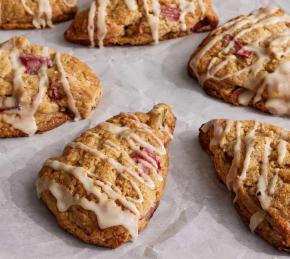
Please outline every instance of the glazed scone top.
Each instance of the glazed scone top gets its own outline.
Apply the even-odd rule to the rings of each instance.
[[[290,131],[268,124],[252,121],[236,121],[220,119],[211,121],[205,124],[201,129],[202,132],[210,134],[209,150],[210,150],[215,159],[224,159],[224,171],[219,173],[223,181],[227,186],[229,190],[232,190],[236,195],[234,202],[244,193],[248,193],[254,202],[254,204],[259,204],[258,208],[254,205],[248,204],[250,211],[254,211],[250,222],[250,227],[252,231],[263,221],[268,212],[284,229],[285,233],[290,233],[290,186],[289,182],[290,178]]]
[[[114,35],[108,35],[116,37],[122,34],[121,26],[118,31],[117,25],[112,26],[114,18],[115,19],[121,19],[117,22],[122,25],[129,25],[140,20],[143,22],[140,18],[144,15],[147,23],[151,32],[154,43],[159,43],[160,34],[164,34],[167,32],[160,29],[160,23],[165,24],[174,25],[177,32],[180,27],[182,31],[189,31],[187,30],[197,31],[207,24],[198,23],[193,27],[192,21],[203,21],[206,17],[206,12],[210,5],[210,1],[206,0],[174,0],[170,1],[158,0],[101,0],[97,0],[92,2],[91,6],[88,13],[88,33],[92,48],[95,46],[95,31],[97,31],[98,47],[103,47],[103,42],[109,32]],[[115,35],[111,32],[115,30]],[[110,30],[106,28],[110,26]]]
[[[53,17],[53,8],[52,3],[55,5],[64,5],[69,8],[71,8],[75,7],[78,1],[79,0],[59,0],[55,1],[47,0],[10,0],[9,3],[18,13],[14,13],[14,15],[19,15],[22,13],[21,9],[23,9],[25,13],[25,15],[29,15],[33,18],[32,23],[34,27],[39,29],[42,28],[49,27],[53,27],[52,19]],[[7,1],[5,0],[0,0],[0,4],[1,6],[1,1]],[[13,12],[12,8],[10,12]]]
[[[42,46],[31,44],[26,37],[16,37],[0,45],[0,117],[0,126],[4,128],[4,124],[8,124],[28,135],[34,134],[37,130],[37,118],[38,114],[54,115],[54,113],[70,111],[75,120],[87,117],[92,108],[96,105],[96,100],[100,95],[101,90],[98,80],[93,73],[87,66],[71,56],[57,52]]]
[[[145,217],[144,213],[155,206],[154,201],[160,198],[160,189],[167,174],[168,162],[167,146],[172,136],[175,124],[175,119],[169,107],[163,104],[157,104],[148,114],[142,113],[122,113],[95,127],[85,132],[73,142],[67,146],[62,157],[53,158],[46,161],[37,181],[38,195],[48,190],[55,197],[59,212],[66,212],[72,205],[77,205],[87,210],[93,211],[97,215],[98,224],[101,229],[117,226],[122,226],[128,230],[133,239],[137,237],[139,220]],[[71,177],[76,178],[78,183],[74,182]]]
[[[239,97],[239,104],[246,105],[251,101],[256,103],[264,99],[266,107],[271,113],[279,115],[290,115],[290,26],[290,16],[280,9],[272,8],[261,8],[247,16],[241,16],[227,23],[223,26],[213,31],[210,35],[194,54],[189,64],[190,68],[198,79],[202,85],[211,82],[222,82],[226,85],[241,87],[245,89]]]

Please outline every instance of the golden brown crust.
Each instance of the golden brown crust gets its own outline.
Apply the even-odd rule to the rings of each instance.
[[[290,253],[290,250],[289,245],[285,245],[285,244],[281,242],[281,234],[282,233],[276,232],[276,230],[271,223],[271,219],[270,218],[266,220],[265,220],[261,223],[259,225],[254,231],[269,243],[279,250],[284,251]],[[244,204],[241,198],[236,201],[234,205],[241,218],[248,227],[250,223],[250,219],[252,215]]]
[[[70,209],[65,213],[60,213],[56,205],[56,201],[53,195],[48,191],[44,191],[41,196],[42,201],[46,204],[49,209],[56,217],[59,226],[86,243],[100,246],[112,248],[116,248],[122,244],[129,241],[131,238],[129,233],[124,227],[120,226],[113,227],[105,229],[104,230],[100,229],[97,223],[97,217],[93,212],[86,210],[79,206],[75,206]]]
[[[105,46],[108,45],[145,45],[153,42],[152,33],[147,19],[143,1],[137,0],[138,10],[134,11],[130,11],[123,0],[113,0],[107,9],[108,14],[106,20],[107,34],[103,42]],[[179,15],[178,0],[161,0],[160,3],[161,13],[159,19],[159,41],[181,37],[192,33],[191,27],[192,28],[197,24],[201,25],[195,28],[195,31],[200,32],[210,30],[216,27],[218,23],[218,18],[213,8],[210,0],[204,0],[200,1],[204,4],[205,12],[203,15],[201,7],[196,3],[195,16],[190,13],[186,15],[187,30],[183,31],[178,20]],[[78,14],[70,27],[65,33],[65,38],[69,41],[85,45],[89,45],[90,44],[88,28],[88,16],[89,10],[85,10]],[[178,16],[172,19],[162,15],[162,8],[169,8],[169,15]],[[97,14],[95,20],[95,44],[98,45],[97,32]],[[148,1],[150,6],[151,1]]]
[[[231,20],[208,35],[196,50],[191,57],[188,64],[188,70],[191,76],[198,79],[204,90],[209,95],[218,98],[237,106],[245,105],[250,106],[265,112],[280,115],[288,115],[290,111],[283,111],[281,107],[275,109],[270,105],[271,101],[277,98],[284,102],[279,106],[289,105],[288,100],[283,91],[271,90],[278,86],[278,82],[274,86],[271,74],[281,81],[281,86],[283,78],[280,74],[282,65],[287,64],[290,60],[288,49],[290,40],[286,41],[290,25],[288,16],[283,10],[279,9],[262,8],[246,16],[240,16]],[[242,97],[248,94],[248,98]]]
[[[66,211],[60,212],[57,206],[57,201],[49,189],[44,189],[40,196],[42,200],[56,217],[60,226],[76,237],[87,243],[106,247],[115,248],[132,239],[132,237],[128,230],[122,225],[114,226],[103,229],[99,227],[98,218],[95,213],[78,205],[72,205]],[[156,145],[156,139],[144,132],[137,130],[140,122],[149,126],[154,133],[163,143],[166,149],[169,143],[175,127],[175,118],[170,108],[166,105],[162,104],[158,104],[149,113],[133,113],[135,114],[122,113],[106,121],[124,127],[128,127],[147,142]],[[100,159],[99,157],[79,148],[69,146],[64,149],[63,156],[50,159],[55,160],[74,166],[82,167],[91,172],[93,167],[96,178],[113,187],[119,189],[124,196],[136,199],[138,195],[133,187],[127,179],[106,160]],[[140,189],[144,201],[136,204],[140,214],[138,222],[138,229],[140,233],[147,225],[150,219],[153,215],[159,204],[166,182],[169,164],[168,154],[157,157],[160,164],[158,172],[163,177],[163,181],[157,180],[152,171],[146,171],[149,176],[153,179],[155,186],[153,190],[143,183],[139,182],[131,175],[127,175],[128,179],[135,182]],[[130,169],[132,165],[128,164],[125,152],[132,157],[133,154],[129,144],[121,137],[116,138],[116,135],[103,130],[101,124],[96,127],[85,132],[81,136],[74,140],[74,143],[81,143],[96,149],[126,166]],[[70,190],[70,192],[79,197],[86,197],[97,204],[99,198],[91,193],[90,195],[87,189],[78,179],[68,172],[55,170],[45,165],[39,173],[38,182],[55,182]],[[116,145],[120,146],[116,150],[108,148],[105,144],[107,141],[111,141],[111,147]],[[123,204],[115,203],[124,210]],[[114,153],[120,148],[120,154]],[[100,188],[96,184],[94,188]]]
[[[270,184],[277,173],[278,178],[274,192],[271,197],[271,205],[265,212],[265,217],[259,225],[255,228],[255,232],[279,250],[289,252],[290,242],[290,228],[289,223],[290,213],[288,203],[290,194],[289,179],[290,173],[289,164],[290,158],[289,154],[290,146],[289,144],[290,136],[289,132],[278,127],[272,125],[250,121],[240,121],[241,131],[241,161],[237,167],[237,179],[238,190],[235,190],[236,196],[234,203],[237,210],[246,224],[249,225],[252,217],[257,211],[263,211],[259,199],[259,192],[260,177],[263,172],[263,163],[264,165],[263,155],[265,151],[265,142],[267,138],[271,139],[271,152],[269,158],[268,179]],[[235,158],[234,149],[236,149],[237,137],[237,122],[233,122],[232,126],[228,133],[224,133],[229,121],[225,120],[216,120],[203,125],[200,129],[199,139],[202,147],[210,156],[213,160],[218,178],[225,184],[228,185]],[[279,144],[282,139],[287,142],[286,147],[288,150],[285,156],[283,165],[278,164],[279,152]],[[246,153],[249,153],[250,140],[254,145],[250,158],[250,162],[246,170],[246,177],[240,184],[238,180],[242,178],[243,170],[245,167]],[[256,125],[255,137],[251,140],[249,136],[251,131],[254,129],[254,125]],[[224,135],[217,137],[217,133],[221,128]],[[268,190],[271,188],[269,183]],[[214,142],[218,140],[218,143]]]
[[[58,112],[51,115],[42,114],[38,114],[37,118],[36,119],[38,128],[37,133],[43,133],[47,131],[51,130],[57,127],[70,120],[72,119],[65,113],[61,112]],[[24,137],[28,135],[19,130],[14,128],[10,125],[6,123],[0,123],[0,137],[2,138],[17,137]]]
[[[8,1],[4,0],[0,0],[0,29],[8,30],[17,29],[31,29],[36,27],[33,24],[33,16],[28,13],[21,2],[21,0],[12,0]],[[75,15],[77,11],[77,7],[71,7],[66,5],[64,0],[49,0],[52,10],[52,17],[51,21],[54,23],[58,23],[66,21],[72,19]],[[29,8],[36,14],[38,13],[38,5],[31,0],[27,0],[26,3]]]
[[[50,66],[47,69],[48,85],[44,95],[34,115],[38,134],[47,131],[59,126],[67,121],[76,118],[69,104],[69,100],[73,100],[78,111],[81,119],[88,117],[92,109],[96,107],[102,95],[102,89],[99,80],[91,69],[85,64],[76,58],[67,54],[58,54],[54,50],[48,49]],[[17,112],[33,107],[36,96],[40,93],[41,75],[36,72],[31,72],[27,71],[34,68],[33,62],[39,62],[36,60],[42,58],[44,47],[32,44],[25,37],[16,37],[0,45],[0,55],[2,62],[0,66],[0,138],[11,137],[27,136],[28,133],[5,120],[5,116],[15,116],[9,114],[10,110],[5,108],[4,101],[9,98],[13,98],[17,102],[22,102],[22,107]],[[24,57],[29,61],[24,65],[26,70],[21,77],[23,82],[21,83],[23,88],[19,97],[16,96],[15,84],[16,72],[13,68],[11,58],[14,50],[18,51],[18,59]],[[65,72],[65,76],[68,81],[69,87],[69,91],[73,95],[70,99],[64,89],[63,83],[61,79],[62,74],[57,64],[57,55],[59,55],[59,60]]]

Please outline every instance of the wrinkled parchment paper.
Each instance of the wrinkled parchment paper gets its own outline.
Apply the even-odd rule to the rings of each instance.
[[[287,258],[287,254],[278,252],[257,236],[250,233],[249,229],[244,225],[234,209],[230,195],[226,189],[216,178],[212,163],[206,154],[202,151],[197,139],[199,125],[213,118],[254,119],[275,123],[285,127],[289,126],[289,119],[269,116],[248,108],[234,107],[205,95],[197,83],[188,76],[186,66],[191,53],[207,34],[195,34],[184,38],[163,42],[156,46],[134,47],[109,47],[101,50],[86,48],[66,42],[63,37],[64,30],[69,26],[69,22],[57,26],[53,29],[38,31],[0,31],[0,42],[4,41],[15,35],[26,35],[31,41],[73,54],[89,64],[96,72],[101,80],[105,94],[99,106],[87,120],[75,123],[71,122],[44,134],[26,138],[0,140],[0,258],[135,258],[207,258],[225,259],[230,258],[248,259],[253,258]],[[162,202],[151,221],[148,228],[141,234],[136,242],[131,242],[115,250],[109,250],[85,244],[68,234],[57,226],[55,219],[36,197],[35,180],[43,161],[49,157],[60,154],[65,144],[69,142],[81,132],[122,111],[148,111],[156,102],[165,102],[172,106],[178,119],[175,136],[170,148],[171,164],[168,182]],[[256,8],[274,1],[250,0],[212,0],[222,22],[241,14],[246,14]],[[290,2],[286,0],[275,1],[290,13]],[[88,6],[90,1],[83,0],[81,6]]]

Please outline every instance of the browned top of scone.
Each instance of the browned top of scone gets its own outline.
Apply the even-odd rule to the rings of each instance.
[[[290,200],[290,131],[272,125],[255,121],[234,121],[221,119],[211,121],[203,125],[200,130],[200,141],[203,147],[210,155],[214,162],[217,173],[222,182],[231,190],[236,194],[235,202],[243,204],[248,209],[250,218],[246,219],[250,222],[250,227],[254,230],[257,226],[255,222],[258,214],[262,215],[271,225],[273,229],[273,238],[269,232],[267,239],[280,239],[272,242],[281,249],[289,250],[290,244],[290,208],[289,204]]]
[[[66,147],[62,156],[49,159],[44,165],[39,175],[38,184],[38,192],[42,199],[56,216],[61,226],[84,241],[101,246],[116,247],[133,238],[144,228],[158,205],[164,188],[168,169],[168,158],[167,147],[171,139],[175,125],[175,118],[169,106],[163,104],[159,104],[147,113],[122,113],[85,132]],[[87,206],[89,200],[92,204]]]
[[[240,16],[228,22],[211,33],[202,43],[192,56],[189,62],[189,70],[192,75],[198,79],[200,83],[209,94],[222,98],[226,101],[239,105],[249,105],[254,106],[264,111],[279,115],[290,115],[290,85],[289,81],[290,75],[290,16],[282,10],[278,8],[261,8],[246,16]]]
[[[194,0],[189,3],[187,1],[171,0],[110,0],[104,0],[102,1],[93,1],[91,8],[78,14],[70,27],[64,35],[67,40],[84,44],[99,45],[141,45],[181,36],[192,33],[194,31],[202,31],[209,30],[216,27],[218,23],[218,19],[212,7],[210,0]]]
[[[42,46],[31,44],[26,37],[15,37],[0,46],[0,137],[7,137],[27,135],[33,135],[36,131],[42,132],[53,128],[71,118],[77,119],[86,118],[99,101],[102,91],[99,81],[92,70],[86,65],[74,57],[69,55],[60,53]]]
[[[52,27],[54,22],[59,22],[68,20],[72,18],[75,14],[77,10],[76,6],[77,0],[36,0],[38,1],[32,0],[0,0],[0,29],[20,29],[39,28]]]

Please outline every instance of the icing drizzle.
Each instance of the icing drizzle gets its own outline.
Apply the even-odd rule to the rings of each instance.
[[[250,165],[251,157],[255,149],[255,136],[258,129],[263,126],[256,121],[252,129],[248,129],[248,133],[241,139],[242,131],[242,122],[237,121],[235,130],[236,138],[234,149],[234,157],[230,168],[226,178],[226,184],[229,190],[233,190],[236,195],[234,202],[237,200],[239,190],[247,176],[247,172],[250,172]],[[259,178],[258,178],[256,195],[263,210],[259,210],[251,216],[250,227],[253,232],[259,224],[264,220],[267,210],[270,208],[273,196],[275,192],[278,179],[279,169],[276,169],[274,175],[269,180],[269,158],[272,152],[271,144],[273,140],[269,137],[265,137],[264,151],[262,155],[261,170]],[[213,120],[202,126],[202,132],[207,132],[211,126],[213,129],[213,135],[210,140],[210,150],[212,151],[214,147],[218,146],[223,149],[223,147],[227,142],[227,136],[234,124],[231,120],[226,120],[226,126],[222,127],[220,120]],[[281,166],[283,166],[285,158],[287,154],[287,146],[288,142],[282,139],[278,141],[277,150],[277,163]],[[245,147],[245,154],[244,159],[242,162],[242,147]],[[285,137],[286,134],[281,129],[281,137]]]
[[[147,0],[143,0],[144,7],[148,20],[149,25],[151,29],[152,37],[155,44],[159,43],[159,23],[160,9],[160,5],[158,0],[153,0],[152,3],[153,13],[154,14],[150,13],[150,11]]]
[[[79,0],[70,0],[68,3],[68,0],[64,0],[65,5],[66,5],[71,8],[75,7],[78,1]]]
[[[259,178],[257,188],[257,192],[258,198],[260,202],[261,206],[264,210],[267,210],[270,206],[271,202],[271,198],[268,194],[267,192],[268,186],[268,180],[269,160],[269,156],[271,152],[271,148],[270,143],[271,145],[271,139],[266,137],[265,142],[266,140],[265,144],[263,157],[262,164],[262,172]]]
[[[249,226],[251,231],[254,232],[257,227],[264,221],[266,215],[265,211],[261,210],[258,210],[257,212],[253,214],[250,220],[250,222]]]
[[[0,104],[4,104],[11,108],[2,111],[4,123],[5,122],[20,130],[30,136],[37,132],[37,125],[35,115],[45,96],[49,85],[49,81],[47,73],[48,67],[47,62],[43,62],[37,74],[39,81],[38,93],[29,100],[28,102],[24,85],[23,76],[26,70],[25,66],[21,63],[20,58],[21,54],[14,44],[5,45],[4,49],[10,51],[10,57],[13,73],[13,93],[11,97],[0,98]],[[56,52],[55,60],[58,70],[61,75],[61,82],[66,93],[69,109],[75,114],[75,121],[81,118],[70,89],[69,83],[67,79],[68,76],[63,67],[61,60],[61,54]],[[45,58],[50,59],[48,48],[44,47],[43,49],[41,58]]]
[[[88,34],[91,46],[91,47],[95,47],[95,27],[97,28],[97,38],[99,47],[103,47],[104,43],[103,42],[106,37],[107,33],[107,27],[106,23],[107,11],[106,12],[107,7],[110,3],[110,0],[97,0],[92,2],[88,14]],[[156,45],[159,41],[159,30],[160,16],[162,12],[162,8],[158,0],[152,0],[152,3],[149,7],[148,0],[143,0],[143,4],[149,26],[150,27],[153,41]],[[185,31],[189,29],[186,23],[185,17],[190,13],[195,14],[197,5],[194,0],[179,0],[179,11],[176,7],[179,13],[175,15],[177,17],[176,21],[180,24],[182,30]],[[138,10],[138,5],[136,0],[124,0],[127,7],[130,11],[134,11]],[[206,7],[204,1],[205,0],[198,0],[198,5],[201,10],[201,15],[200,20],[202,20],[205,16]],[[95,26],[95,19],[97,21],[97,25]],[[97,20],[95,18],[97,13]]]
[[[20,63],[19,56],[19,51],[15,47],[12,51],[10,56],[13,70],[14,72],[13,86],[14,86],[13,92],[13,96],[14,100],[18,100],[19,104],[20,110],[16,109],[9,110],[4,112],[3,118],[5,122],[11,124],[13,127],[22,131],[29,135],[33,135],[37,131],[37,127],[36,122],[34,116],[46,93],[48,87],[47,66],[45,65],[42,66],[38,74],[39,78],[39,88],[38,93],[31,104],[28,104],[27,101],[23,100],[23,95],[25,91],[23,87],[23,81],[22,77],[25,70],[25,67]],[[48,52],[47,48],[44,48],[43,53],[44,56],[48,56]]]
[[[67,73],[65,71],[61,61],[61,55],[58,51],[55,56],[55,59],[58,70],[60,72],[61,76],[61,82],[63,86],[63,88],[66,94],[69,108],[74,114],[75,116],[74,118],[76,121],[81,119],[81,117],[76,105],[75,101],[71,92],[70,85],[68,79],[67,80],[68,76]]]
[[[38,9],[36,13],[33,12],[31,8],[27,5],[27,1],[25,0],[21,0],[24,9],[27,13],[33,17],[33,21],[32,22],[34,26],[38,29],[47,27],[47,26],[51,28],[54,27],[52,21],[52,8],[50,2],[50,0],[36,0],[38,7]],[[69,4],[67,0],[64,0],[64,4],[71,8],[75,6],[76,6],[78,0],[72,0]]]
[[[49,190],[56,199],[59,211],[63,212],[69,209],[73,205],[79,205],[85,209],[93,211],[96,214],[100,228],[103,229],[113,226],[122,225],[128,230],[134,240],[138,234],[138,222],[141,217],[136,204],[141,204],[144,200],[141,190],[137,183],[145,184],[149,189],[155,189],[156,187],[152,177],[155,177],[159,181],[163,181],[162,175],[158,173],[159,168],[155,160],[151,161],[152,159],[148,152],[152,152],[159,156],[166,155],[166,150],[162,142],[147,125],[143,123],[133,114],[125,114],[138,127],[134,130],[127,127],[123,127],[107,122],[102,123],[97,127],[114,135],[120,140],[126,140],[132,152],[138,151],[144,159],[138,160],[133,160],[131,155],[117,143],[107,140],[104,141],[104,145],[108,148],[120,153],[121,151],[123,158],[130,167],[124,165],[116,159],[95,147],[78,142],[69,143],[69,148],[79,149],[109,163],[122,177],[128,181],[136,192],[138,197],[137,199],[125,196],[121,192],[115,185],[114,187],[98,178],[93,172],[82,167],[72,166],[56,160],[47,160],[44,165],[58,171],[64,171],[72,175],[81,182],[87,194],[93,194],[98,198],[99,202],[88,201],[85,197],[74,196],[69,190],[53,181],[38,180],[37,187],[39,197],[44,190]],[[144,133],[153,140],[154,139],[155,144],[153,145],[136,134],[138,131]],[[100,140],[99,135],[91,130],[84,134],[91,135]],[[146,172],[139,165],[149,168],[151,175]],[[124,211],[116,201],[117,201],[126,209]]]
[[[38,10],[36,14],[33,12],[31,8],[27,5],[26,0],[21,0],[23,6],[26,12],[32,16],[33,16],[33,22],[32,22],[35,27],[39,29],[41,28],[45,28],[47,26],[51,28],[53,27],[52,20],[52,9],[49,0],[37,0],[38,6]]]
[[[282,60],[283,57],[290,54],[290,48],[288,43],[290,42],[290,30],[287,26],[280,32],[273,36],[268,30],[258,39],[255,42],[244,44],[240,40],[244,35],[262,27],[267,26],[284,23],[289,23],[290,16],[286,14],[279,16],[273,16],[278,10],[278,8],[262,8],[245,17],[242,17],[224,26],[225,30],[207,42],[207,43],[195,56],[191,61],[190,65],[198,76],[201,84],[203,85],[207,80],[212,79],[220,81],[230,78],[234,78],[241,75],[247,75],[247,79],[242,86],[245,90],[239,95],[238,102],[242,105],[247,105],[251,102],[256,103],[266,98],[265,103],[268,110],[272,113],[278,115],[290,115],[290,107],[289,98],[290,86],[289,82],[290,78],[290,62]],[[216,56],[209,62],[206,73],[199,75],[197,69],[200,65],[203,56],[213,48],[216,44],[222,40],[226,40],[228,44],[221,52],[225,58],[221,62]],[[250,65],[243,65],[238,71],[221,76],[218,73],[233,62],[242,63],[238,60],[250,58],[252,56],[256,56]],[[279,62],[273,73],[266,72],[264,66],[273,59],[273,55]],[[269,44],[264,45],[264,41],[269,41]],[[250,24],[250,27],[245,26]]]

